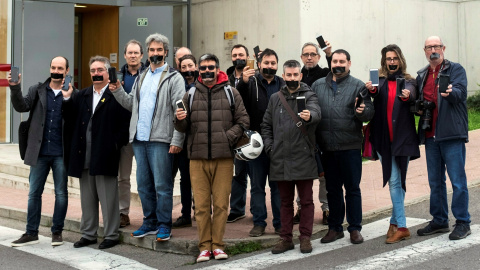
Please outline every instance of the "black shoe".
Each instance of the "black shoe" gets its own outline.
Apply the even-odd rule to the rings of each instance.
[[[85,238],[82,237],[80,240],[74,243],[74,248],[79,248],[94,244],[98,243],[97,242],[97,239],[93,240],[89,240]]]
[[[172,228],[177,228],[192,227],[192,221],[190,217],[186,218],[184,216],[180,216],[172,225]]]
[[[52,240],[51,245],[54,246],[58,246],[63,244],[64,243],[63,241],[62,232],[54,232],[56,233],[52,233]]]
[[[254,237],[258,237],[264,234],[265,230],[265,227],[257,225],[254,225],[254,226],[250,232],[249,231],[249,236]]]
[[[12,242],[11,245],[13,247],[20,247],[22,246],[35,244],[39,243],[39,240],[38,235],[35,236],[24,233],[19,239]]]
[[[296,214],[293,218],[293,224],[299,224],[300,222],[300,211],[298,210]]]
[[[438,225],[436,224],[432,221],[430,221],[428,225],[425,227],[418,230],[417,229],[417,234],[420,236],[433,235],[431,234],[440,233],[449,232],[449,228],[448,224],[444,225]]]
[[[246,217],[245,214],[240,214],[230,213],[227,218],[227,223],[232,223],[239,220],[244,218]]]
[[[279,228],[275,228],[274,231],[275,234],[280,235],[281,233],[281,227],[277,227]]]
[[[118,243],[119,245],[119,240],[117,240],[105,239],[99,246],[98,248],[101,249],[105,249],[113,247],[117,245]]]
[[[469,224],[465,223],[457,223],[454,225],[454,229],[452,232],[449,236],[449,239],[452,240],[459,240],[465,238],[469,235],[471,234],[471,232]]]

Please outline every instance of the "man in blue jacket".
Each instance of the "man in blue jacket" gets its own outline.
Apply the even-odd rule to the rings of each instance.
[[[423,108],[418,112],[421,116],[418,129],[421,144],[425,145],[429,185],[431,189],[430,200],[430,214],[434,217],[427,226],[417,231],[418,235],[422,236],[449,231],[448,216],[448,208],[445,170],[447,170],[453,189],[453,193],[451,209],[456,221],[453,232],[449,235],[449,239],[454,240],[462,239],[471,234],[470,227],[470,216],[468,210],[468,192],[465,168],[465,161],[466,155],[465,142],[468,142],[468,116],[466,104],[467,96],[467,79],[465,70],[460,64],[448,61],[444,57],[445,46],[439,36],[433,36],[426,39],[424,50],[429,65],[418,71],[417,82],[420,100],[423,101]],[[439,76],[449,76],[449,83],[446,93],[439,93]]]

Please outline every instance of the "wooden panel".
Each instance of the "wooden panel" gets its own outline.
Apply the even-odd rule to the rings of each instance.
[[[92,84],[89,69],[89,60],[91,56],[100,55],[109,58],[110,53],[117,53],[117,59],[119,55],[118,41],[119,37],[119,29],[118,24],[119,12],[118,7],[106,7],[101,9],[83,13],[81,21],[82,26],[81,57],[81,66],[82,70],[81,87],[84,88]],[[118,69],[118,64],[111,64]]]
[[[0,63],[7,63],[7,42],[8,14],[8,1],[0,1]],[[6,127],[7,123],[6,118],[7,114],[6,110],[7,94],[7,87],[0,87],[0,142],[5,142],[6,138]],[[2,72],[0,75],[0,78],[6,78],[6,73]]]

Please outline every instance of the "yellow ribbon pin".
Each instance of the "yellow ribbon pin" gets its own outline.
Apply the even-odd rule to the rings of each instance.
[[[105,100],[105,98],[104,98],[101,100],[102,104]]]

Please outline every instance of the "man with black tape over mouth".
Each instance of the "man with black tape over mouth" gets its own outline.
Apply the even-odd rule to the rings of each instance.
[[[360,185],[362,170],[362,162],[361,151],[363,139],[362,129],[363,123],[372,119],[374,112],[373,104],[364,83],[350,75],[350,68],[351,64],[350,55],[346,50],[340,49],[333,52],[331,66],[331,71],[327,76],[316,81],[312,86],[312,90],[317,94],[322,115],[322,120],[317,127],[316,138],[321,150],[321,160],[325,173],[327,195],[330,211],[328,218],[329,232],[321,239],[321,243],[329,243],[344,237],[342,225],[345,215],[349,224],[347,229],[350,234],[350,241],[354,244],[359,244],[363,242],[363,238],[360,232],[362,228],[362,205]],[[342,189],[345,188],[345,197]]]
[[[72,95],[72,90],[62,92],[64,99],[63,117],[66,124],[72,125],[72,132],[68,139],[71,144],[67,166],[68,176],[80,178],[80,194],[82,214],[80,229],[82,234],[81,239],[74,243],[74,248],[80,248],[97,243],[97,232],[99,225],[99,202],[101,207],[104,227],[104,241],[99,245],[99,249],[111,248],[119,243],[119,235],[118,230],[120,222],[118,187],[118,181],[117,177],[119,168],[120,150],[128,141],[128,121],[125,121],[125,117],[128,113],[115,99],[108,89],[109,83],[109,75],[108,70],[110,66],[109,60],[102,56],[95,56],[90,58],[89,65],[93,85],[86,88]]]
[[[417,84],[422,107],[418,113],[421,114],[418,129],[420,144],[425,144],[425,148],[429,185],[431,190],[430,199],[430,214],[434,217],[425,227],[418,230],[417,234],[421,236],[449,231],[448,203],[447,198],[445,170],[447,172],[453,188],[453,193],[451,205],[451,211],[456,220],[453,231],[449,236],[450,241],[462,239],[471,234],[470,225],[471,221],[468,209],[468,202],[469,198],[465,168],[466,149],[465,144],[468,140],[468,115],[466,103],[467,97],[467,79],[465,69],[458,63],[452,62],[444,58],[445,46],[439,36],[432,36],[426,39],[424,46],[424,53],[429,64],[417,72]],[[440,82],[446,80],[445,84]]]
[[[278,67],[278,56],[274,50],[267,48],[262,51],[258,59],[259,67],[258,72],[248,66],[243,69],[242,78],[239,82],[237,88],[241,95],[250,118],[251,130],[256,131],[261,134],[261,124],[271,96],[278,91],[285,85],[285,81],[280,77],[276,75]],[[257,237],[265,233],[267,215],[266,202],[265,198],[266,194],[265,187],[267,183],[267,178],[269,174],[270,160],[264,151],[260,156],[252,161],[248,161],[248,174],[251,180],[251,194],[250,209],[253,216],[253,227],[248,236]],[[280,196],[276,182],[268,181],[271,195],[271,206],[273,218],[273,226],[276,234],[280,234],[281,229],[280,212]]]

